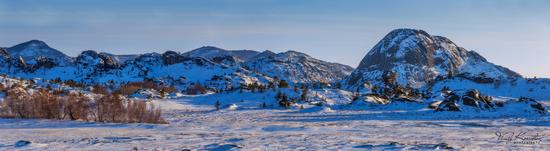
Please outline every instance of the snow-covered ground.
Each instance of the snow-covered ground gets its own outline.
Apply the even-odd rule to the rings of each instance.
[[[458,150],[544,150],[550,147],[550,116],[501,116],[490,114],[435,113],[431,110],[421,108],[395,109],[388,107],[349,108],[339,105],[301,109],[262,108],[251,101],[228,98],[219,101],[226,107],[216,111],[214,105],[216,94],[198,96],[183,96],[173,99],[155,100],[151,101],[164,109],[164,116],[171,124],[122,124],[75,121],[66,121],[23,119],[0,119],[0,150],[178,150],[186,149],[197,150],[426,150],[443,149],[451,147]],[[541,140],[535,140],[536,144],[517,144],[519,139],[513,139],[509,142],[498,140],[498,132],[505,137],[512,133],[519,134],[524,138],[538,136]],[[549,101],[543,101],[546,107],[550,105]]]

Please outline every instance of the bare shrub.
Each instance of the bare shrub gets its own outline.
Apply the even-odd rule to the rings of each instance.
[[[91,106],[91,101],[88,97],[84,97],[82,93],[70,93],[64,100],[66,105],[64,111],[64,118],[68,117],[71,120],[84,120],[88,121],[89,119],[90,110]]]
[[[32,113],[30,116],[33,118],[60,119],[62,119],[62,109],[64,108],[65,104],[62,103],[59,98],[55,96],[50,93],[45,89],[39,89],[39,90],[31,95],[30,100],[25,102],[29,103],[32,107],[31,106]]]
[[[118,94],[114,94],[112,95],[106,95],[96,100],[96,121],[105,122],[125,122],[124,118],[122,118],[124,111],[123,101]]]
[[[153,89],[158,91],[162,93],[170,93],[177,92],[177,90],[175,87],[171,86],[158,85],[156,84],[152,81],[146,80],[148,81],[140,82],[132,82],[125,84],[121,84],[116,92],[117,92],[123,95],[128,95],[133,94],[137,91],[141,89]]]
[[[32,111],[31,106],[32,108],[32,104],[28,103],[30,99],[30,98],[27,93],[23,88],[19,87],[12,87],[12,89],[8,90],[6,93],[4,101],[2,102],[2,106],[6,108],[5,111],[7,112],[3,117],[30,118],[32,117],[28,116]]]
[[[69,93],[68,95],[60,96],[55,95],[46,89],[39,89],[31,93],[20,87],[13,87],[7,91],[4,101],[0,102],[0,117],[13,118],[34,118],[55,119],[86,120],[93,120],[99,122],[115,122],[124,123],[133,122],[160,123],[167,123],[161,116],[161,110],[153,105],[142,101],[128,100],[124,100],[120,94],[115,93],[113,94],[101,95],[94,101],[80,93]]]
[[[108,89],[100,85],[95,85],[94,87],[93,85],[92,91],[93,93],[98,94],[106,95],[109,94],[109,91],[107,90]]]
[[[77,82],[73,80],[68,80],[63,83],[66,85],[72,87],[76,87],[83,88],[85,85],[82,83]]]
[[[4,84],[0,83],[0,91],[4,91],[5,89],[5,88]]]
[[[203,94],[207,93],[207,89],[203,86],[200,84],[195,84],[190,86],[189,86],[186,91],[187,94],[194,95],[199,94]]]
[[[138,101],[132,100],[133,101],[128,101],[126,116],[127,118],[127,122],[136,122],[143,123],[141,122],[150,123],[168,123],[163,119],[161,117],[161,112],[160,108],[156,108],[155,106],[151,104],[148,107],[147,102],[142,101]]]
[[[124,95],[129,95],[135,93],[137,90],[141,89],[141,86],[137,84],[133,84],[129,83],[130,84],[121,85],[119,88],[118,93],[120,93]]]

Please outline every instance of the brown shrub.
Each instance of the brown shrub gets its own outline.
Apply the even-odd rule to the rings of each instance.
[[[189,86],[186,91],[187,94],[194,95],[199,94],[203,94],[207,93],[207,89],[203,86],[199,84],[195,84],[190,86]]]
[[[66,105],[64,111],[64,118],[68,116],[69,120],[84,120],[88,121],[89,119],[90,110],[91,106],[91,101],[88,97],[84,97],[82,93],[70,93],[64,100]]]
[[[172,93],[177,92],[177,89],[176,88],[172,86],[168,86],[158,85],[151,81],[146,81],[142,82],[132,82],[125,84],[121,84],[116,92],[117,92],[123,95],[129,95],[133,94],[137,91],[141,89],[153,89],[161,93],[161,95],[165,95],[165,93]]]
[[[72,87],[78,87],[83,88],[85,85],[82,83],[77,82],[73,80],[68,80],[63,83],[66,85]]]
[[[135,93],[137,90],[142,89],[157,89],[158,86],[154,83],[154,82],[146,80],[148,81],[138,82],[132,82],[125,84],[121,84],[119,90],[119,92],[123,95],[127,95]]]
[[[148,105],[146,102],[130,100],[123,100],[120,94],[103,95],[94,102],[90,99],[81,93],[71,93],[67,96],[58,96],[54,95],[45,89],[39,89],[30,95],[23,88],[17,87],[9,90],[6,94],[5,101],[0,102],[0,117],[15,118],[34,118],[57,119],[84,120],[94,120],[100,122],[120,122],[124,123],[131,122],[162,123],[167,123],[161,116],[161,110],[153,105]]]
[[[105,95],[109,94],[109,91],[107,90],[108,89],[100,85],[96,85],[92,88],[92,92],[96,94],[100,94]]]
[[[156,123],[168,123],[161,118],[161,112],[160,108],[157,108],[153,105],[152,104],[148,107],[146,102],[142,101],[137,101],[133,100],[135,101],[128,101],[126,116],[128,122],[135,122]]]
[[[0,84],[0,91],[4,91],[5,90],[5,86],[1,83]]]

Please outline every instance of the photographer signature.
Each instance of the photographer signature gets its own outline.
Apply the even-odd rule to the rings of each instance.
[[[494,134],[498,137],[498,141],[504,142],[507,144],[540,144],[540,143],[544,137],[544,135],[537,132],[538,133],[531,134],[533,133],[528,134],[528,132],[524,131],[508,132],[504,132],[500,130],[499,130]]]

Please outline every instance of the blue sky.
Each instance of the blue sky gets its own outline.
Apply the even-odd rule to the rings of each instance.
[[[0,0],[0,46],[8,47],[34,38],[45,41],[50,45],[72,56],[89,49],[120,54],[128,54],[170,50],[185,51],[207,45],[211,45],[229,49],[271,50],[277,52],[295,50],[307,53],[319,59],[356,66],[367,52],[388,32],[396,28],[415,28],[422,29],[433,35],[441,35],[449,38],[462,47],[479,52],[491,62],[508,67],[526,76],[550,77],[550,1],[488,0],[455,1],[447,0],[420,0],[416,1],[400,0],[377,1],[357,0],[195,0],[164,1],[144,0],[97,0],[93,1],[53,0]]]

